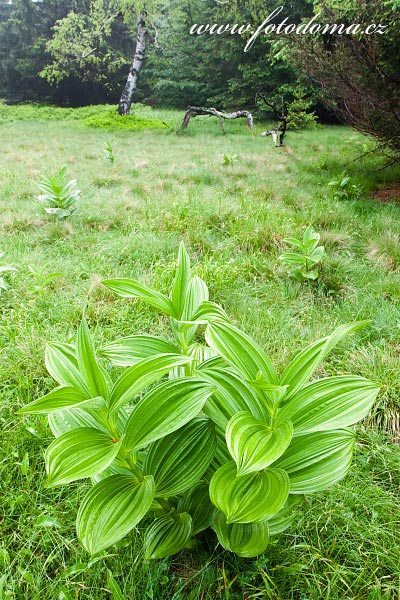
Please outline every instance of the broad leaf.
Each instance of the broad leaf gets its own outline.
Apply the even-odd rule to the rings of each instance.
[[[227,524],[225,516],[221,511],[215,511],[212,524],[212,528],[215,532],[221,545],[228,551],[235,552],[238,556],[246,558],[254,557],[262,553],[267,549],[269,542],[269,529],[268,522],[263,522],[243,524],[239,523]]]
[[[58,437],[74,429],[86,427],[98,429],[109,435],[110,434],[106,425],[100,415],[98,409],[94,414],[80,408],[70,408],[67,410],[55,411],[48,416],[48,420],[50,428],[54,436]],[[100,399],[104,402],[104,409],[106,406],[104,400]]]
[[[85,382],[91,393],[94,397],[99,396],[107,398],[108,394],[107,385],[107,381],[97,362],[93,343],[88,326],[85,320],[83,318],[78,331],[77,340],[77,348],[76,352],[79,370],[84,378]]]
[[[253,414],[257,418],[263,421],[269,420],[269,415],[265,405],[256,394],[254,390],[238,375],[230,369],[218,366],[219,360],[208,361],[198,367],[197,372],[198,376],[216,387],[212,396],[208,400],[203,411],[216,423],[220,430],[224,432],[227,425],[231,418],[237,413],[243,411],[247,411]]]
[[[355,434],[350,430],[340,429],[335,431],[324,431],[300,436],[294,439],[287,450],[274,466],[284,469],[288,473],[290,481],[290,494],[296,494],[311,493],[322,490],[334,484],[345,476],[351,464],[355,439]]]
[[[341,340],[348,335],[358,330],[363,328],[371,322],[369,321],[362,321],[353,323],[341,325],[328,337],[319,340],[311,344],[297,354],[285,369],[281,378],[280,385],[286,385],[290,386],[289,391],[285,398],[285,402],[295,395],[304,385],[310,378],[322,361]]]
[[[182,321],[195,321],[197,312],[200,307],[204,305],[213,304],[208,302],[209,296],[207,286],[203,280],[197,276],[192,276],[189,283],[182,313],[180,319]]]
[[[226,429],[226,440],[229,451],[237,466],[237,471],[238,475],[244,475],[253,472],[262,470],[269,466],[281,456],[290,444],[293,434],[293,428],[290,420],[286,420],[282,425],[272,428],[257,419],[248,412],[239,412],[229,422]]]
[[[250,380],[256,379],[260,372],[269,383],[278,385],[278,379],[273,366],[267,355],[261,347],[252,339],[240,330],[228,323],[213,322],[208,325],[206,332],[206,342],[223,357],[226,361],[239,370]]]
[[[50,444],[45,453],[45,460],[49,486],[53,486],[92,476],[107,468],[112,462],[118,453],[121,445],[119,441],[99,430],[85,427],[73,430],[58,437]]]
[[[111,394],[109,403],[110,411],[115,411],[132,400],[135,396],[171,370],[178,367],[192,362],[192,358],[181,354],[161,354],[148,357],[138,362],[123,373],[114,384]]]
[[[113,475],[98,483],[89,491],[79,509],[76,524],[78,537],[83,546],[91,555],[96,554],[120,540],[131,531],[146,514],[150,508],[154,497],[154,483],[152,477],[145,477],[141,482],[131,475]]]
[[[64,385],[56,388],[44,396],[30,403],[18,411],[17,414],[45,414],[83,404],[88,401],[92,400],[88,395],[70,385]]]
[[[153,475],[155,483],[157,496],[166,498],[180,494],[197,483],[205,472],[214,456],[216,449],[216,437],[213,423],[207,417],[197,417],[175,432],[157,441],[150,448],[144,461],[143,470],[145,474]]]
[[[175,431],[193,419],[202,409],[207,399],[212,394],[213,389],[209,384],[192,378],[169,381],[161,384],[152,390],[138,402],[131,413],[126,426],[126,436],[124,440],[124,449],[129,452],[147,445]]]
[[[45,359],[46,367],[51,376],[61,385],[71,385],[89,397],[91,396],[90,390],[82,375],[79,370],[75,349],[70,344],[52,343],[46,344]]]
[[[156,518],[147,530],[145,534],[144,542],[145,560],[162,558],[170,556],[182,550],[189,540],[192,534],[192,519],[188,513],[178,513],[174,512],[173,517],[169,514]]]
[[[175,313],[177,318],[181,318],[187,299],[189,288],[189,282],[191,277],[190,264],[190,260],[184,244],[185,243],[181,242],[178,255],[178,268],[172,286],[171,298]]]
[[[119,296],[125,298],[138,298],[150,305],[172,317],[177,318],[177,315],[172,302],[167,296],[145,285],[131,279],[126,278],[112,279],[101,282]]]
[[[259,522],[267,520],[274,516],[284,505],[289,495],[289,478],[286,472],[280,469],[267,469],[263,471],[238,477],[236,475],[236,464],[232,461],[222,466],[213,476],[210,483],[210,497],[213,504],[225,514],[227,523],[244,523]]]
[[[111,361],[114,366],[131,366],[145,358],[164,353],[179,354],[179,348],[167,341],[157,337],[148,335],[133,335],[116,341],[101,348],[98,353],[101,356],[106,358]]]
[[[316,431],[325,431],[352,425],[366,416],[374,404],[380,388],[374,383],[361,377],[353,376],[337,376],[323,379],[310,383],[301,390],[279,410],[277,418],[279,425],[289,417],[293,424],[295,435],[299,435]]]
[[[288,499],[285,505],[275,516],[268,520],[268,524],[269,528],[270,536],[277,535],[285,531],[293,522],[297,516],[295,509],[297,505],[303,501],[303,497],[299,495],[289,495]]]
[[[192,518],[192,534],[193,536],[206,529],[211,525],[212,516],[215,509],[210,500],[208,483],[201,483],[189,490],[179,501],[177,509],[180,513],[185,512],[190,514]]]
[[[192,316],[192,320],[197,322],[207,324],[205,323],[216,321],[229,322],[229,318],[228,316],[221,306],[213,302],[207,301],[203,301],[198,307]]]

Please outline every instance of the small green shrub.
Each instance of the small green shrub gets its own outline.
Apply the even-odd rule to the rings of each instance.
[[[193,545],[193,537],[211,526],[224,548],[246,558],[265,552],[270,539],[286,529],[295,519],[295,507],[306,494],[318,492],[342,479],[350,468],[355,437],[351,426],[369,413],[378,393],[379,386],[361,377],[346,374],[310,381],[322,360],[345,336],[366,325],[366,321],[340,326],[330,335],[307,346],[278,374],[264,350],[250,337],[230,323],[222,307],[209,301],[207,285],[198,277],[191,274],[189,257],[181,244],[177,271],[169,296],[131,279],[111,279],[103,283],[123,298],[138,298],[170,317],[173,342],[146,334],[133,334],[102,347],[97,354],[123,370],[116,381],[98,360],[87,324],[83,319],[74,344],[50,343],[46,350],[46,367],[60,386],[20,410],[20,414],[47,414],[55,439],[46,450],[45,459],[49,487],[91,477],[93,483],[79,508],[76,525],[79,540],[91,555],[99,554],[126,536],[144,517],[152,517],[144,536],[145,559],[165,558]]]
[[[48,287],[53,280],[61,276],[63,274],[60,272],[45,273],[45,266],[39,269],[32,266],[33,265],[28,265],[29,274],[34,278],[35,282],[33,287],[32,294],[36,294],[40,295],[44,297],[46,293]]]
[[[291,250],[283,253],[279,258],[289,269],[289,275],[299,281],[307,281],[311,280],[315,281],[318,277],[319,273],[318,269],[325,257],[325,250],[323,246],[319,246],[320,234],[316,233],[310,225],[304,232],[302,240],[295,238],[288,238],[283,241],[298,249],[295,251]]]
[[[346,174],[346,172],[344,172],[336,179],[331,180],[327,185],[331,188],[333,192],[333,196],[335,200],[353,199],[357,199],[361,196],[362,192],[362,187],[351,183],[351,177]]]
[[[232,154],[226,155],[228,154],[223,154],[222,163],[225,166],[232,166],[236,163],[238,162],[237,154]]]
[[[90,127],[109,130],[118,129],[122,129],[132,131],[137,131],[145,129],[158,128],[163,128],[167,127],[162,121],[150,118],[146,118],[133,114],[120,116],[115,109],[112,109],[107,111],[103,111],[98,114],[94,114],[82,120],[84,124]]]
[[[114,164],[115,160],[115,158],[112,145],[111,145],[110,141],[106,141],[105,143],[105,147],[103,150],[104,156],[105,154],[105,159],[112,164]]]
[[[53,177],[42,176],[41,180],[37,184],[38,188],[43,193],[37,197],[41,202],[51,206],[45,206],[46,213],[55,216],[57,220],[63,220],[72,215],[78,208],[73,205],[80,199],[80,190],[76,188],[76,180],[65,181],[66,171],[66,167],[62,167]]]

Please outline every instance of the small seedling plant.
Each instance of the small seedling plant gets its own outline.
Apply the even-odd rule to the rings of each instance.
[[[29,273],[34,280],[35,281],[33,289],[31,293],[34,294],[40,295],[44,297],[46,293],[48,287],[54,279],[55,279],[63,275],[61,272],[53,272],[47,273],[45,270],[45,266],[41,268],[37,268],[29,264],[28,267]]]
[[[222,163],[225,166],[232,166],[238,162],[238,158],[237,154],[223,154]]]
[[[355,435],[351,426],[367,415],[378,396],[378,385],[354,374],[312,379],[322,360],[345,336],[367,325],[365,321],[340,326],[331,334],[303,348],[279,374],[260,344],[232,324],[222,308],[209,300],[206,283],[192,273],[186,248],[181,244],[176,275],[169,296],[133,279],[110,279],[103,283],[120,297],[140,300],[169,317],[173,341],[137,332],[96,349],[87,322],[82,320],[74,344],[54,342],[47,345],[45,360],[49,373],[59,386],[20,410],[21,415],[46,414],[55,438],[44,454],[50,488],[89,477],[93,483],[79,508],[76,523],[78,539],[91,556],[98,555],[124,537],[145,518],[147,526],[143,539],[145,559],[165,558],[193,545],[196,535],[211,527],[223,548],[242,557],[253,557],[265,551],[272,537],[284,531],[296,517],[295,507],[306,495],[328,488],[344,477],[351,465]],[[118,378],[112,378],[103,360],[121,369]]]
[[[105,147],[103,151],[105,158],[109,163],[113,165],[115,161],[115,157],[114,155],[113,148],[110,141],[106,141],[105,143]]]
[[[351,178],[346,172],[344,172],[336,179],[331,180],[327,185],[332,189],[334,199],[337,200],[358,199],[362,193],[362,187],[352,183]]]
[[[1,293],[9,288],[9,284],[8,283],[3,275],[6,273],[10,272],[14,272],[18,269],[10,265],[5,265],[0,264],[0,295],[2,294]],[[0,252],[0,263],[6,253],[4,252]]]
[[[42,176],[37,185],[42,193],[37,197],[44,205],[45,212],[56,217],[57,220],[64,220],[69,217],[77,210],[76,203],[80,198],[80,191],[76,186],[76,180],[72,180],[66,181],[66,167],[62,167],[53,177]]]
[[[314,231],[312,227],[308,226],[304,232],[302,239],[294,238],[287,238],[283,241],[294,248],[283,253],[279,258],[289,268],[289,275],[299,281],[314,281],[318,279],[319,273],[319,269],[326,255],[324,247],[319,245],[320,238],[320,234]]]

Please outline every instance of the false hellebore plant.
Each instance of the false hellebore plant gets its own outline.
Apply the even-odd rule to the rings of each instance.
[[[121,297],[141,299],[170,317],[174,342],[149,335],[132,335],[102,347],[97,354],[123,370],[115,382],[97,357],[86,321],[81,322],[75,344],[50,343],[46,350],[46,367],[60,386],[20,410],[20,414],[47,414],[55,439],[44,454],[50,487],[89,477],[94,482],[79,508],[76,525],[79,540],[92,556],[123,539],[144,517],[149,522],[144,539],[145,559],[166,557],[192,545],[195,535],[211,526],[223,547],[243,557],[255,556],[266,550],[270,537],[284,531],[292,522],[294,505],[306,495],[322,490],[342,479],[350,467],[355,435],[349,427],[367,415],[377,396],[379,386],[361,377],[346,374],[310,381],[320,363],[344,336],[364,326],[367,321],[339,326],[331,335],[315,342],[300,351],[279,375],[264,351],[253,339],[231,324],[222,308],[208,300],[207,285],[190,271],[189,256],[181,244],[177,271],[170,297],[130,279],[106,280],[105,285]],[[205,325],[204,343],[201,335]]]

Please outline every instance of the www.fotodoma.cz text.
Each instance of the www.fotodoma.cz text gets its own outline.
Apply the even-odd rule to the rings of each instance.
[[[301,35],[330,34],[348,35],[363,34],[367,35],[376,34],[383,34],[387,31],[387,26],[376,23],[372,23],[364,26],[357,23],[353,24],[329,23],[322,24],[317,21],[321,13],[316,14],[313,18],[306,22],[297,25],[289,22],[289,17],[284,18],[279,24],[271,22],[284,10],[284,6],[280,6],[271,13],[264,20],[256,30],[253,24],[204,24],[193,24],[189,31],[191,35],[221,35],[225,34],[236,35],[243,35],[247,33],[251,34],[244,48],[244,52],[250,50],[258,37],[263,34],[266,35],[274,34],[281,35],[297,34]]]

